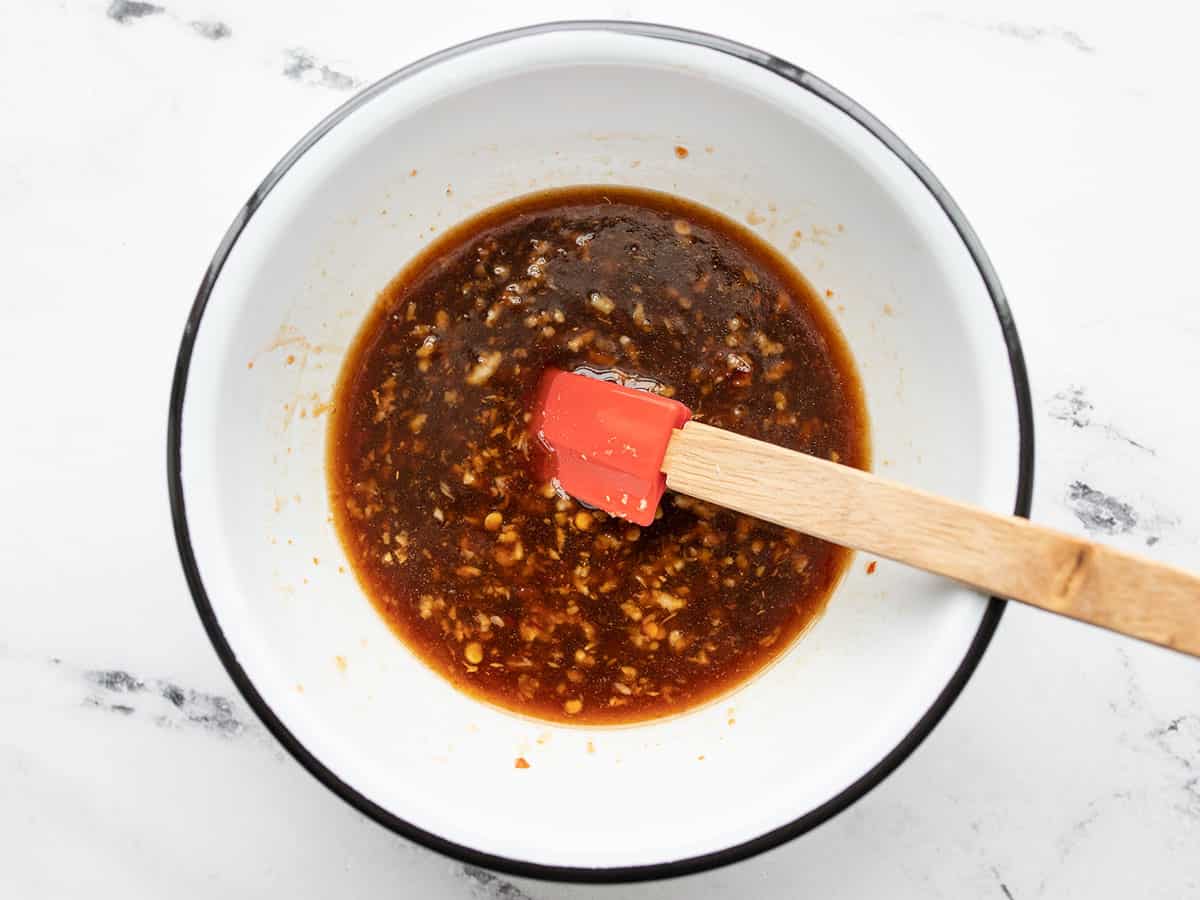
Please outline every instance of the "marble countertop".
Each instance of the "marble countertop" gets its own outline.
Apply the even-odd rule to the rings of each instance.
[[[454,3],[435,7],[313,0],[62,0],[1,6],[0,242],[5,246],[0,324],[8,422],[0,450],[5,517],[0,523],[0,894],[9,897],[401,896],[438,898],[713,897],[1200,897],[1200,662],[1012,605],[970,685],[933,735],[881,787],[826,825],[780,849],[726,869],[672,882],[598,889],[515,880],[461,865],[393,836],[327,792],[286,754],[243,704],[202,632],[178,565],[164,489],[166,402],[179,335],[205,264],[232,216],[265,172],[314,121],[386,71],[453,42],[546,17],[640,17],[710,30],[765,48],[817,73],[861,102],[898,132],[946,183],[982,237],[1009,294],[1032,373],[1037,433],[1035,520],[1200,570],[1200,410],[1200,300],[1194,215],[1200,204],[1193,5],[1147,0],[1135,8],[1073,0],[919,0],[787,5],[747,2]]]

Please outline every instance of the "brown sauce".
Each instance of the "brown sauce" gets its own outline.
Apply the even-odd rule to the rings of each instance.
[[[808,283],[755,234],[707,209],[666,195],[628,188],[579,187],[531,195],[494,208],[454,228],[410,263],[382,293],[344,364],[330,426],[328,474],[337,528],[355,573],[380,613],[412,651],[462,690],[512,711],[558,721],[617,724],[678,713],[734,688],[780,654],[820,613],[851,555],[842,548],[678,495],[665,496],[655,523],[645,529],[581,506],[538,479],[538,446],[528,433],[529,404],[545,368],[584,369],[677,398],[701,421],[859,467],[868,465],[867,421],[853,361],[835,325]]]

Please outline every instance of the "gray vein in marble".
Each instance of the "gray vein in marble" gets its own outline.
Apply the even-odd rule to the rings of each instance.
[[[138,19],[150,16],[163,15],[181,25],[186,24],[192,32],[201,37],[213,41],[218,41],[232,37],[232,28],[227,24],[218,20],[200,20],[186,21],[168,13],[165,7],[156,4],[134,0],[112,0],[106,12],[108,18],[122,25],[127,25]]]
[[[223,737],[235,737],[256,726],[241,715],[233,702],[222,696],[189,689],[164,679],[143,680],[126,671],[115,670],[88,670],[83,673],[84,679],[99,690],[85,697],[84,704],[124,715],[145,714],[156,724],[167,727],[196,727]],[[113,695],[121,696],[119,702]]]
[[[1116,645],[1115,649],[1124,674],[1126,691],[1125,704],[1123,708],[1114,700],[1109,700],[1109,708],[1118,713],[1125,715],[1143,712],[1146,705],[1144,692],[1141,687],[1139,679],[1126,649]]]
[[[1084,387],[1072,386],[1066,390],[1055,394],[1051,400],[1048,412],[1051,418],[1067,423],[1078,429],[1096,429],[1108,437],[1118,440],[1152,455],[1157,455],[1155,450],[1133,439],[1111,424],[1096,421],[1093,416],[1095,409],[1094,405],[1088,398]]]
[[[106,703],[97,697],[88,697],[83,700],[83,706],[98,708],[109,712],[125,714],[130,714],[134,712],[133,708],[120,704],[113,705]]]
[[[1086,531],[1107,536],[1135,533],[1141,534],[1147,547],[1158,543],[1166,532],[1180,525],[1179,518],[1157,511],[1146,512],[1137,509],[1130,503],[1103,492],[1080,480],[1076,480],[1068,486],[1064,499],[1065,505],[1083,525]]]
[[[139,692],[145,689],[145,683],[126,672],[121,670],[92,670],[85,673],[84,677],[104,689],[113,692],[130,693]],[[55,658],[53,662],[58,663],[59,659]]]
[[[190,22],[190,26],[194,32],[201,36],[210,40],[216,41],[228,38],[232,36],[232,29],[224,22],[213,20],[198,20]]]
[[[1041,26],[1009,21],[982,22],[948,17],[941,13],[927,13],[919,17],[928,21],[943,22],[959,26],[964,26],[1022,41],[1029,44],[1057,43],[1084,54],[1095,54],[1096,48],[1076,31],[1053,25]]]
[[[1200,765],[1200,716],[1190,714],[1186,714],[1175,718],[1166,725],[1151,731],[1148,736],[1173,759],[1189,770]]]
[[[1123,534],[1132,530],[1138,525],[1138,515],[1131,505],[1100,491],[1081,481],[1076,481],[1069,484],[1066,500],[1069,509],[1083,525],[1087,531],[1110,535]]]
[[[160,695],[180,711],[186,722],[215,732],[223,736],[237,736],[247,727],[235,710],[234,706],[226,697],[182,688],[169,682],[160,682]],[[161,717],[165,724],[174,724],[165,717]]]
[[[1066,860],[1082,842],[1088,838],[1095,823],[1103,816],[1112,811],[1115,806],[1126,803],[1132,799],[1132,793],[1128,791],[1117,791],[1088,802],[1085,813],[1076,820],[1055,842],[1055,847],[1058,852],[1060,862]]]
[[[134,0],[112,0],[106,12],[108,18],[120,24],[127,24],[137,19],[160,14],[165,11],[164,7],[151,3]]]
[[[481,894],[477,891],[477,895],[485,897],[489,900],[534,900],[529,895],[512,883],[485,869],[471,865],[464,865],[461,872],[465,878],[474,883],[475,887],[482,890]]]
[[[1060,861],[1065,860],[1087,836],[1091,827],[1100,816],[1101,812],[1097,805],[1099,801],[1093,800],[1088,803],[1087,813],[1072,824],[1068,830],[1055,841],[1055,845]]]
[[[1182,801],[1177,803],[1178,812],[1200,823],[1200,717],[1200,713],[1187,712],[1165,721],[1153,714],[1129,654],[1123,647],[1117,647],[1116,651],[1125,676],[1126,695],[1124,704],[1109,700],[1109,709],[1123,717],[1132,716],[1160,722],[1156,727],[1140,731],[1135,747],[1153,750],[1176,766],[1172,778],[1182,795]],[[1112,794],[1114,799],[1130,799],[1129,790]]]
[[[1075,31],[1055,26],[1036,26],[1010,22],[1002,22],[987,26],[987,30],[1028,42],[1040,42],[1046,40],[1061,42],[1080,52],[1090,54],[1095,53],[1095,47],[1086,41]]]
[[[1072,386],[1066,390],[1055,394],[1052,400],[1049,413],[1052,418],[1069,423],[1075,427],[1080,429],[1088,427],[1091,423],[1091,415],[1094,410],[1094,405],[1087,398],[1084,388]]]
[[[996,879],[1002,894],[1007,900],[1015,900],[1014,896],[1008,886],[1003,880],[997,867],[992,866],[991,871]]]
[[[285,51],[285,63],[282,73],[287,78],[301,82],[339,90],[351,90],[359,83],[354,77],[321,63],[307,51],[294,48]]]
[[[1200,822],[1200,775],[1192,775],[1200,766],[1200,715],[1186,714],[1173,719],[1164,726],[1151,730],[1147,735],[1165,755],[1180,767],[1185,778],[1180,786],[1184,796],[1180,812]]]
[[[1184,791],[1188,796],[1187,805],[1183,810],[1189,815],[1200,820],[1200,776],[1192,778],[1186,782],[1183,787]]]

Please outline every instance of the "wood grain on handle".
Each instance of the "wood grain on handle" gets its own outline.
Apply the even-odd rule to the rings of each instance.
[[[1021,518],[996,514],[876,477],[871,474],[692,421],[674,433],[662,465],[670,489],[842,545],[876,554],[958,580],[988,593],[1017,600],[1200,657],[1200,578],[1190,573],[1039,526]]]

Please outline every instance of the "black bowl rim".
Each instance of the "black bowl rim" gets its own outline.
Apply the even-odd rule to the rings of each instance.
[[[1020,440],[1014,514],[1028,518],[1033,486],[1034,450],[1032,408],[1028,376],[1016,327],[1001,284],[976,234],[948,192],[910,148],[868,111],[819,78],[780,58],[741,43],[707,33],[658,24],[626,21],[577,20],[550,22],[498,32],[442,50],[395,71],[354,96],[315,126],[277,163],[251,195],[226,232],[205,272],[186,324],[176,362],[170,399],[167,442],[168,488],[173,525],[182,566],[200,618],[219,658],[245,700],[277,740],[320,782],[360,812],[399,835],[462,862],[522,877],[579,883],[621,883],[679,877],[734,863],[778,846],[822,824],[849,807],[889,776],[925,739],[949,709],[970,678],[996,630],[1007,602],[993,597],[960,664],[928,710],[901,741],[876,765],[831,799],[789,823],[734,846],[688,858],[646,865],[592,868],[542,864],[490,854],[445,839],[401,819],[359,793],[313,756],[279,719],[253,685],[223,633],[202,582],[189,535],[181,471],[182,413],[191,356],[205,308],[217,279],[240,234],[271,190],[305,152],[352,112],[410,76],[442,62],[488,46],[532,36],[562,31],[602,31],[691,44],[732,56],[768,70],[831,104],[875,136],[925,185],[958,232],[990,294],[1007,349],[1016,400]]]

